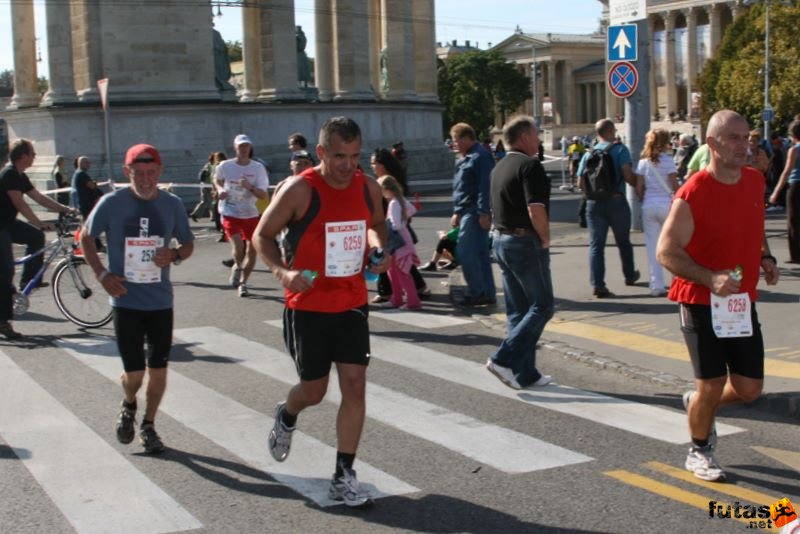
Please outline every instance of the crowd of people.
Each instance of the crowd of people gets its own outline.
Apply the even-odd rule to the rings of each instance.
[[[453,124],[449,139],[458,156],[455,163],[451,230],[443,233],[432,260],[421,266],[411,223],[416,210],[408,198],[407,159],[402,143],[372,152],[372,177],[360,167],[362,136],[358,124],[346,117],[331,117],[321,126],[314,159],[300,133],[289,136],[291,176],[277,185],[270,200],[269,168],[253,156],[253,141],[244,133],[233,138],[234,158],[213,152],[198,177],[210,191],[189,214],[178,197],[157,187],[164,166],[157,147],[140,143],[126,150],[123,171],[130,185],[99,197],[87,157],[77,158],[71,208],[36,191],[25,174],[36,156],[33,143],[22,139],[11,145],[11,162],[0,173],[0,335],[12,340],[21,337],[10,324],[14,270],[11,243],[25,242],[31,250],[43,245],[43,230],[51,229],[22,200],[24,194],[48,209],[64,212],[78,210],[85,219],[79,240],[87,261],[112,301],[114,329],[122,362],[122,397],[115,434],[120,443],[131,443],[136,435],[137,395],[147,374],[146,403],[138,433],[146,453],[159,453],[165,448],[154,424],[166,387],[174,314],[171,269],[191,257],[195,244],[188,218],[219,215],[219,225],[232,248],[229,282],[243,298],[250,294],[247,284],[258,255],[285,291],[284,338],[300,379],[277,406],[267,445],[273,458],[281,463],[288,457],[300,414],[324,399],[334,363],[343,397],[337,417],[337,454],[328,496],[351,506],[364,506],[372,499],[359,483],[353,467],[365,419],[365,384],[370,352],[366,271],[382,277],[377,296],[398,308],[419,310],[427,289],[418,270],[436,270],[444,253],[461,266],[466,286],[460,307],[494,305],[497,297],[488,244],[501,271],[508,333],[484,365],[503,384],[516,390],[546,386],[554,380],[536,366],[537,342],[555,309],[550,264],[550,182],[539,158],[541,143],[533,117],[516,116],[503,127],[503,158],[495,159],[468,123]],[[694,173],[690,160],[683,186],[679,178],[681,164],[668,131],[650,130],[636,168],[611,119],[598,120],[594,146],[575,150],[575,186],[584,191],[589,239],[589,280],[595,298],[613,297],[605,282],[605,245],[609,227],[614,234],[626,285],[638,281],[629,234],[631,214],[624,190],[630,184],[642,202],[652,295],[667,294],[662,268],[675,275],[667,297],[680,304],[680,321],[696,377],[696,389],[684,395],[692,444],[684,466],[701,480],[722,481],[726,474],[716,461],[715,413],[720,405],[756,400],[763,386],[764,349],[755,303],[760,270],[771,285],[780,277],[764,233],[764,205],[767,181],[753,154],[753,135],[742,116],[726,109],[712,116],[705,141],[707,163]],[[790,203],[797,200],[799,121],[789,126],[794,144],[770,200],[788,183]],[[22,272],[21,283],[30,278],[34,264]],[[63,160],[54,167],[63,182]],[[18,211],[30,222],[17,221]],[[799,212],[791,206],[790,221]]]

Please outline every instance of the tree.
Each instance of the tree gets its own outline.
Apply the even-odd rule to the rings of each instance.
[[[227,53],[231,62],[235,62],[242,61],[243,58],[242,45],[241,41],[226,41]]]
[[[7,97],[13,95],[14,79],[12,70],[3,70],[0,74],[0,97]]]
[[[763,4],[756,4],[740,15],[727,29],[715,58],[708,61],[700,78],[702,97],[701,107],[704,123],[715,112],[722,109],[734,109],[755,126],[762,124],[761,114],[764,104],[764,78],[765,10]],[[770,82],[770,102],[775,112],[775,125],[787,124],[799,110],[797,104],[800,99],[800,44],[795,35],[800,24],[800,6],[792,5],[787,6],[772,3],[770,9],[770,53],[771,59]]]
[[[506,114],[516,109],[531,96],[531,80],[505,59],[496,51],[486,51],[474,50],[454,57],[446,61],[438,62],[438,83],[440,100],[445,107],[443,118],[443,131],[446,137],[451,126],[458,122],[467,122],[472,126],[481,138],[487,137],[494,122],[496,112]]]

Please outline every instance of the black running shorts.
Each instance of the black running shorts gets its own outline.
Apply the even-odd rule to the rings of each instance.
[[[695,379],[711,379],[725,376],[729,373],[755,379],[764,379],[764,347],[763,338],[754,302],[750,311],[754,332],[751,337],[727,338],[718,338],[713,331],[710,306],[704,305],[680,304],[681,329],[687,345],[694,371]]]
[[[173,309],[150,311],[113,307],[113,322],[119,351],[123,361],[123,365],[126,372],[143,371],[146,367],[155,369],[167,367],[172,342],[173,322]],[[145,361],[145,341],[147,342],[148,354]]]
[[[288,352],[295,362],[301,380],[308,381],[320,379],[328,376],[333,362],[368,366],[370,349],[368,321],[368,305],[363,307],[338,313],[328,313],[289,309],[284,309],[284,338]]]

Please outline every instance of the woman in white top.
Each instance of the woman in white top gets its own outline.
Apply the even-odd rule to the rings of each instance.
[[[648,259],[650,294],[657,297],[666,295],[663,269],[656,259],[656,248],[660,233],[669,211],[673,193],[678,189],[677,172],[671,152],[671,143],[669,131],[661,129],[648,131],[636,170],[636,192],[642,203],[642,215]]]

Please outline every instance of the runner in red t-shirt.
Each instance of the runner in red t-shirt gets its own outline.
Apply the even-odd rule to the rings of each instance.
[[[334,117],[323,123],[317,148],[320,164],[287,181],[276,195],[255,229],[254,244],[262,259],[285,288],[284,335],[288,351],[295,361],[301,381],[290,390],[286,401],[277,404],[274,425],[269,436],[270,452],[275,460],[284,461],[288,456],[297,417],[303,409],[318,404],[326,394],[331,364],[336,364],[342,397],[338,418],[336,470],[329,491],[329,497],[355,507],[371,504],[370,496],[360,488],[353,465],[365,417],[365,387],[370,348],[367,315],[367,293],[363,272],[371,247],[384,248],[387,236],[380,185],[358,170],[361,147],[361,134],[357,123],[345,117]],[[285,264],[274,240],[285,227],[288,231],[284,240]],[[384,272],[390,263],[387,253],[380,264],[371,268],[374,273]]]
[[[725,481],[725,473],[713,457],[716,440],[714,419],[719,406],[756,400],[762,392],[764,371],[764,346],[755,306],[760,269],[764,269],[766,284],[777,284],[779,273],[764,234],[763,179],[754,169],[746,167],[749,128],[745,119],[734,111],[724,110],[714,114],[708,124],[707,143],[711,152],[711,161],[705,170],[694,175],[676,194],[659,240],[657,255],[659,262],[675,275],[668,297],[680,304],[681,328],[689,350],[696,380],[696,390],[683,394],[683,403],[688,412],[691,446],[684,466],[698,478],[710,481]]]

